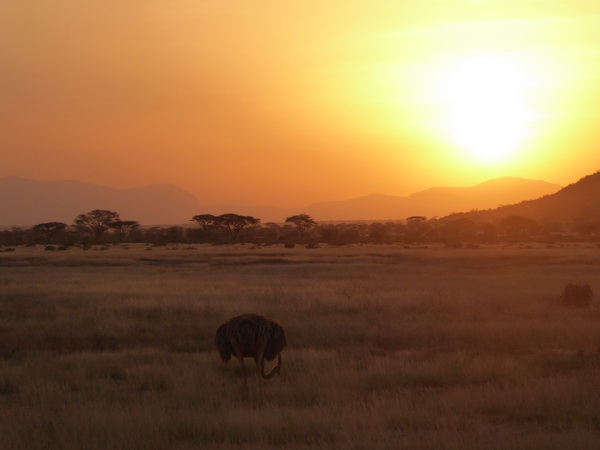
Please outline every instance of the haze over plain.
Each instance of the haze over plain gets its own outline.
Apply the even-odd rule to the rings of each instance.
[[[272,1],[145,1],[7,0],[0,3],[0,97],[0,149],[3,155],[0,176],[13,175],[42,180],[73,179],[116,188],[131,188],[151,184],[172,183],[196,195],[203,204],[273,205],[291,207],[376,194],[404,196],[435,186],[470,186],[498,177],[515,176],[567,185],[600,168],[599,135],[596,106],[600,101],[600,4],[595,0],[467,0],[284,2]]]
[[[80,213],[97,209],[105,209],[117,211],[125,218],[138,221],[143,225],[186,224],[199,212],[219,215],[233,211],[239,214],[255,216],[265,222],[282,222],[289,216],[308,213],[319,221],[338,220],[399,220],[413,215],[442,216],[455,212],[493,208],[498,206],[536,198],[556,192],[560,186],[540,181],[511,178],[505,178],[489,181],[472,187],[454,188],[432,188],[407,197],[389,196],[368,196],[344,201],[315,203],[298,209],[255,205],[204,205],[191,194],[173,185],[152,185],[130,189],[118,189],[74,181],[38,181],[15,177],[0,178],[0,227],[19,226],[58,221],[69,223]]]

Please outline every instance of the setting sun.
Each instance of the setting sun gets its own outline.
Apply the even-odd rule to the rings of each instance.
[[[520,146],[530,133],[529,127],[533,113],[527,101],[528,88],[533,82],[531,73],[523,66],[508,57],[489,53],[469,55],[453,59],[439,69],[437,84],[435,94],[440,104],[443,128],[458,146],[480,162],[491,163],[504,162],[520,150]]]

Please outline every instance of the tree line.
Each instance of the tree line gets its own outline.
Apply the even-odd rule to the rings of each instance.
[[[142,227],[138,221],[121,219],[117,212],[106,210],[94,210],[87,213],[78,215],[71,224],[59,222],[47,222],[38,224],[30,228],[15,227],[0,232],[0,245],[7,246],[40,244],[58,248],[65,248],[76,245],[86,247],[96,244],[144,243],[156,245],[206,243],[215,244],[248,243],[270,245],[274,244],[315,246],[319,243],[337,245],[364,243],[379,244],[402,244],[411,245],[433,243],[443,243],[450,247],[458,247],[490,243],[507,243],[537,241],[549,243],[579,240],[595,240],[600,238],[600,224],[585,218],[566,224],[557,222],[542,223],[520,216],[509,216],[496,223],[487,223],[464,219],[453,220],[452,216],[442,219],[413,216],[401,221],[373,222],[319,223],[305,213],[288,217],[283,223],[268,222],[263,224],[258,218],[230,213],[218,215],[206,214],[195,215],[190,219],[192,226]]]

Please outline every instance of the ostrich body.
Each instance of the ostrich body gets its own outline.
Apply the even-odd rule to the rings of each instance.
[[[239,359],[244,376],[244,383],[247,387],[247,376],[243,357],[254,357],[258,372],[264,379],[269,379],[280,372],[281,366],[281,352],[286,344],[286,340],[283,327],[276,322],[255,314],[245,314],[231,319],[219,327],[216,332],[215,343],[222,359],[225,363],[230,360],[232,355]],[[265,359],[271,361],[278,357],[277,365],[273,367],[269,373],[265,375]]]

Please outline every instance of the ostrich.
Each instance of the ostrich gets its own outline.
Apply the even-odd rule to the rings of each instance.
[[[245,314],[231,319],[219,327],[216,332],[215,343],[222,359],[225,363],[231,358],[232,354],[240,360],[244,376],[244,384],[247,388],[247,377],[243,357],[253,357],[256,361],[258,373],[265,379],[269,379],[280,372],[281,364],[281,352],[286,344],[286,340],[283,327],[276,322],[255,314]],[[277,356],[278,358],[277,365],[267,374],[265,374],[265,359],[271,361]]]

